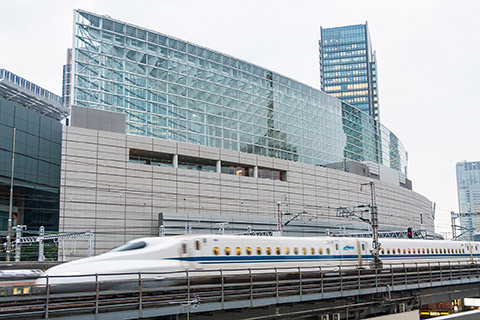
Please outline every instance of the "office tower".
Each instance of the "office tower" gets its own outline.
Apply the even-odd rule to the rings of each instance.
[[[456,164],[457,188],[458,193],[459,213],[480,213],[480,161],[469,162],[465,161]],[[462,239],[474,240],[475,235],[480,234],[480,216],[464,216],[459,218],[462,229],[458,234],[460,234]]]
[[[377,78],[376,55],[372,47],[367,23],[363,24],[330,28],[321,28],[321,38],[319,42],[320,58],[321,89],[329,94],[346,102],[365,112],[371,116],[376,120],[380,119],[379,111]]]

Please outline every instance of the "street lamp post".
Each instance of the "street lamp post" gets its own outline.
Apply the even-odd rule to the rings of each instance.
[[[10,261],[10,254],[12,250],[12,243],[11,239],[12,227],[12,220],[13,198],[13,188],[14,170],[15,150],[15,146],[16,128],[14,128],[13,131],[13,140],[12,155],[11,174],[10,189],[9,210],[7,237],[7,238],[6,261]]]

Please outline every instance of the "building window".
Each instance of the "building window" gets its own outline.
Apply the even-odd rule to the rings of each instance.
[[[260,168],[259,166],[258,171],[258,178],[286,181],[286,172],[284,171],[277,170],[265,168]]]
[[[198,171],[211,172],[216,172],[216,161],[212,160],[192,157],[184,156],[179,156],[178,159],[178,168],[182,169],[186,169]]]
[[[129,161],[134,163],[138,163],[152,165],[172,167],[173,165],[173,154],[168,154],[143,150],[135,149],[129,149]]]
[[[234,175],[241,176],[248,176],[253,177],[254,175],[254,169],[255,168],[238,164],[237,164],[222,162],[221,173]]]

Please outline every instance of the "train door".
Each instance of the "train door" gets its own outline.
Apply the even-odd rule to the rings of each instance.
[[[190,270],[193,269],[197,269],[198,264],[196,261],[196,248],[199,246],[201,246],[200,239],[196,239],[192,240],[186,240],[182,241],[180,250],[182,259],[181,259],[183,267]]]
[[[334,259],[335,261],[336,259],[338,265],[342,265],[343,256],[339,241],[338,240],[334,240],[333,242],[332,255]]]
[[[474,264],[472,263],[474,263],[473,258],[473,247],[472,243],[468,243],[468,247],[470,255],[470,263]]]
[[[363,258],[368,255],[367,242],[363,240],[358,240],[356,241],[357,245],[357,249],[358,259],[357,265],[358,263],[358,268],[363,268],[364,261]]]

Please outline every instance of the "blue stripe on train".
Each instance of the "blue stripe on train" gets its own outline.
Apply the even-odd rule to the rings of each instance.
[[[322,256],[316,255],[310,256],[215,256],[185,257],[167,258],[171,260],[177,260],[189,262],[196,262],[202,264],[231,263],[256,263],[279,262],[310,262],[333,261],[341,260],[344,261],[358,261],[358,255],[343,255],[345,256],[336,255]],[[469,254],[427,254],[415,255],[411,254],[409,255],[380,255],[381,259],[395,260],[414,259],[422,258],[439,259],[464,258],[468,259],[472,256]],[[368,260],[372,259],[372,255],[362,255],[362,260]],[[479,258],[480,254],[474,254],[472,258]]]

